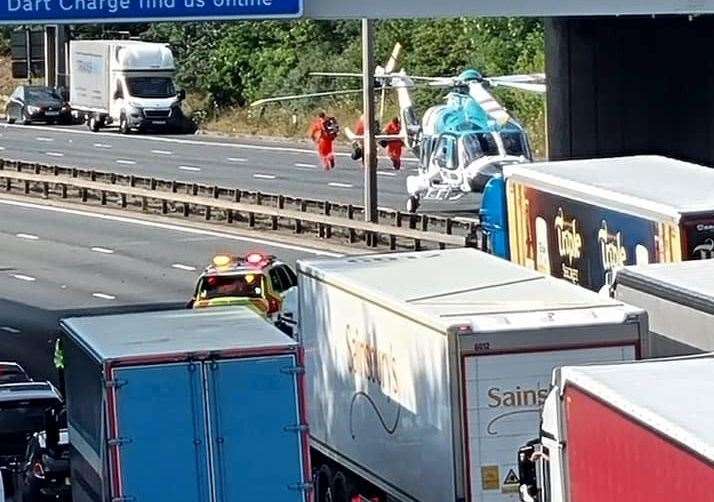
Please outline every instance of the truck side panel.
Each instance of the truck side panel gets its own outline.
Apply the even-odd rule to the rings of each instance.
[[[571,502],[638,502],[713,501],[712,488],[714,484],[714,465],[706,461],[595,398],[571,385],[566,387],[564,397],[567,428],[567,450],[570,482]]]
[[[205,445],[206,429],[205,418],[205,402],[202,389],[201,364],[178,363],[152,366],[121,368],[114,370],[114,378],[122,384],[115,392],[116,414],[115,421],[116,431],[108,431],[120,443],[118,447],[119,493],[114,495],[131,500],[190,502],[211,500],[209,486],[208,462]]]
[[[301,502],[306,500],[301,485],[306,482],[304,472],[303,446],[298,403],[298,386],[295,372],[296,360],[291,354],[285,356],[221,361],[207,364],[207,380],[212,421],[211,426],[212,449],[216,476],[216,498],[217,502],[248,501]]]
[[[386,308],[301,273],[300,278],[300,331],[304,339],[309,396],[308,401],[312,443],[322,452],[358,468],[358,473],[401,500],[419,500],[425,502],[441,502],[455,499],[455,474],[447,343],[446,335]]]
[[[75,109],[108,112],[110,102],[109,89],[109,64],[110,50],[109,45],[100,43],[70,42],[70,105]]]
[[[626,265],[662,262],[681,261],[681,241],[678,227],[570,199],[560,195],[539,190],[512,180],[507,181],[511,261],[562,278],[592,290],[598,291],[612,280],[612,271]]]
[[[709,259],[714,258],[714,214],[685,216],[681,224],[683,236],[683,247],[682,252],[684,260]]]
[[[635,358],[635,351],[633,346],[559,350],[490,355],[468,356],[464,358],[465,400],[468,440],[468,447],[471,500],[479,502],[490,502],[519,501],[516,452],[520,446],[538,434],[540,411],[550,389],[550,378],[553,368],[565,364],[578,364],[630,360]]]

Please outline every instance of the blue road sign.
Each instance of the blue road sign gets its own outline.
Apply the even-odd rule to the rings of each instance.
[[[173,21],[252,19],[287,18],[296,18],[302,15],[303,0],[297,0],[0,0],[0,24],[60,24],[90,22],[108,22],[112,23],[125,22]]]

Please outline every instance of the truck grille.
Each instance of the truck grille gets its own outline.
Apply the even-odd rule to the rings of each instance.
[[[145,117],[151,119],[165,119],[169,117],[171,112],[170,109],[145,109],[144,112]]]

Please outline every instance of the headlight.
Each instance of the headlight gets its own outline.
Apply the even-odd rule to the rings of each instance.
[[[36,113],[40,111],[40,108],[36,106],[29,105],[27,108],[27,111],[31,114]]]

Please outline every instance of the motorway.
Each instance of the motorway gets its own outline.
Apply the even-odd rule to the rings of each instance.
[[[100,213],[0,197],[0,360],[15,360],[21,363],[35,379],[55,379],[51,363],[52,344],[58,321],[61,317],[166,308],[181,308],[189,297],[199,272],[215,253],[230,251],[236,253],[262,251],[274,254],[290,264],[302,257],[341,256],[337,253],[284,242],[260,239],[206,226],[189,227],[159,219],[140,219],[108,211]]]
[[[0,156],[13,159],[183,181],[191,181],[320,200],[358,204],[363,204],[363,171],[360,163],[352,160],[346,151],[338,152],[336,169],[326,173],[320,166],[316,155],[309,143],[248,140],[237,140],[186,135],[164,136],[142,135],[123,136],[110,129],[95,134],[83,126],[49,126],[37,125],[25,126],[4,124],[0,129]],[[380,206],[404,210],[406,198],[405,178],[407,174],[415,174],[416,160],[408,157],[401,171],[394,171],[389,161],[381,158],[378,172],[378,202]],[[421,210],[428,213],[472,214],[480,205],[480,195],[469,194],[455,202],[424,202]]]

